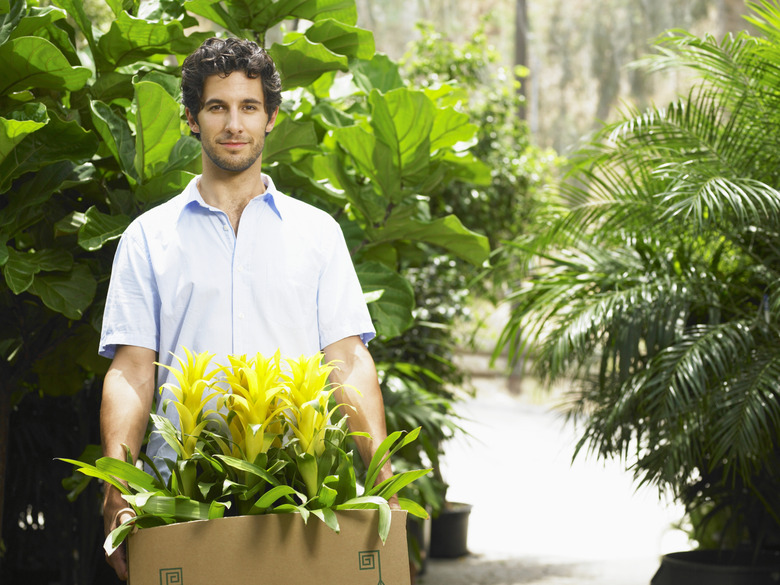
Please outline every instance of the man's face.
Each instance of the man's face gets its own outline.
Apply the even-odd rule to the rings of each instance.
[[[225,78],[215,75],[207,77],[204,83],[201,110],[196,121],[187,109],[187,117],[192,130],[200,133],[203,151],[205,155],[203,159],[204,166],[211,165],[222,171],[233,173],[239,173],[261,163],[265,134],[273,128],[276,117],[276,112],[269,118],[265,111],[264,94],[260,78],[248,78],[242,71],[235,71]]]

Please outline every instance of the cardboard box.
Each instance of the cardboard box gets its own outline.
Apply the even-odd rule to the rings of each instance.
[[[306,525],[298,514],[274,514],[258,516],[242,516],[204,521],[196,521],[140,530],[128,538],[129,585],[410,585],[410,573],[406,535],[406,511],[393,511],[390,534],[384,546],[378,536],[378,512],[374,510],[351,510],[337,512],[341,531],[338,535],[313,515]]]

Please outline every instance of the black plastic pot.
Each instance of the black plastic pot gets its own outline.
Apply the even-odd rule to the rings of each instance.
[[[651,585],[780,585],[780,553],[764,552],[754,561],[752,553],[746,552],[700,550],[667,554],[662,558],[661,566],[651,581]]]
[[[472,505],[461,503],[447,503],[438,516],[434,518],[431,523],[430,548],[430,558],[454,558],[463,556],[468,554],[467,538],[468,534],[468,520],[472,509]]]

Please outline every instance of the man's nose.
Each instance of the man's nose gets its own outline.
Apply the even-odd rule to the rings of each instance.
[[[233,133],[237,133],[242,131],[242,126],[240,118],[240,111],[237,109],[230,109],[227,114],[226,125],[226,131]]]

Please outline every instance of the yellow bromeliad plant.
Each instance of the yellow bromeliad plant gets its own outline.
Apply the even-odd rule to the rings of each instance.
[[[328,381],[335,364],[322,364],[323,354],[284,360],[278,351],[272,356],[228,356],[228,364],[209,368],[213,353],[194,353],[185,347],[185,360],[175,356],[180,368],[166,366],[178,381],[162,386],[175,397],[166,401],[166,410],[172,403],[179,416],[179,427],[163,416],[151,415],[155,429],[175,450],[177,459],[167,463],[171,472],[166,480],[149,459],[141,455],[155,475],[136,468],[128,452],[127,462],[104,457],[93,464],[67,459],[81,474],[102,479],[117,488],[137,514],[109,535],[105,547],[110,555],[133,529],[190,520],[219,518],[235,504],[238,514],[299,513],[305,522],[313,514],[338,532],[337,509],[378,508],[380,535],[384,540],[389,532],[390,510],[387,500],[414,480],[428,473],[429,469],[406,471],[377,484],[376,477],[390,457],[418,436],[420,428],[408,433],[394,432],[379,446],[368,467],[360,495],[351,450],[347,450],[349,434],[345,417],[331,421],[339,405],[332,405],[332,395],[338,388]],[[402,508],[417,516],[428,516],[417,503],[398,497]],[[204,409],[215,396],[217,408],[213,411]]]
[[[226,388],[216,387],[220,395],[217,406],[230,431],[232,442],[231,454],[253,463],[261,453],[266,453],[275,442],[279,447],[284,430],[281,414],[286,404],[283,394],[281,356],[279,351],[269,359],[259,353],[249,361],[246,356],[227,356],[231,366],[220,368],[225,376]]]
[[[180,370],[164,364],[157,363],[172,372],[179,384],[167,383],[161,387],[168,390],[174,395],[175,400],[166,400],[165,409],[172,403],[179,416],[179,426],[182,438],[178,441],[181,448],[181,458],[190,459],[194,454],[199,436],[209,422],[207,417],[208,413],[203,410],[208,401],[217,394],[211,390],[215,375],[219,372],[218,368],[206,371],[214,354],[204,352],[195,354],[185,347],[186,362],[177,356],[174,356],[181,368]]]

